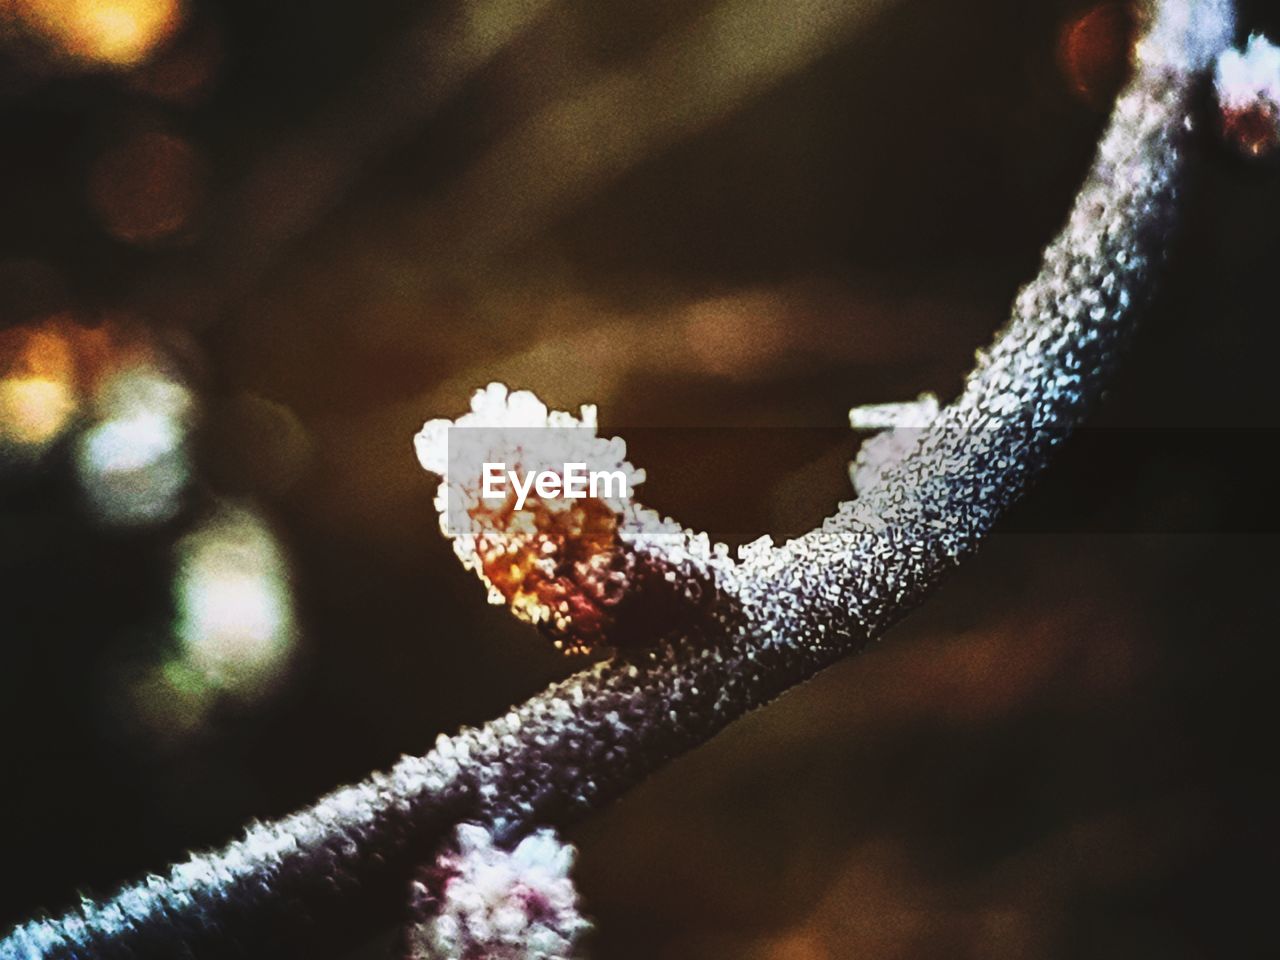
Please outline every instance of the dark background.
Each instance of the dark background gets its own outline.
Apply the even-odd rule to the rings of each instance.
[[[0,27],[0,320],[15,337],[46,324],[142,341],[188,384],[198,403],[193,479],[176,518],[147,527],[113,528],[94,515],[73,478],[74,426],[36,462],[14,461],[0,477],[0,927],[114,885],[428,746],[439,732],[486,719],[576,667],[485,599],[443,541],[409,440],[425,418],[461,414],[471,389],[498,378],[563,408],[598,402],[606,429],[729,426],[727,450],[699,460],[632,448],[651,478],[643,499],[693,527],[717,524],[743,538],[809,527],[845,496],[854,440],[836,435],[850,405],[953,393],[1069,208],[1122,73],[1127,17],[1121,5],[989,0],[547,2],[506,38],[460,3],[190,2],[182,23],[144,65],[109,69],[59,57],[6,13]],[[574,833],[598,958],[1238,958],[1275,956],[1274,701],[1277,607],[1272,445],[1280,170],[1236,156],[1205,123],[1201,165],[1163,291],[1096,425],[1116,429],[1105,441],[1077,443],[984,553],[876,651],[836,668],[682,760]],[[173,546],[222,502],[253,506],[287,554],[299,635],[287,669],[263,696],[208,695],[197,717],[135,696],[137,677],[173,655]],[[759,455],[753,435],[809,426],[793,463]],[[1280,31],[1280,18],[1254,3],[1244,23]],[[171,151],[128,151],[161,136]],[[390,932],[364,952],[387,956]]]

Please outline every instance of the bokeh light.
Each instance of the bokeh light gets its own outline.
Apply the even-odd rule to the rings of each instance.
[[[684,322],[685,343],[689,352],[706,372],[718,376],[745,379],[758,375],[760,368],[774,361],[777,353],[786,343],[788,321],[786,303],[766,290],[725,296],[697,302],[685,311]]]
[[[1100,105],[1110,101],[1123,82],[1129,63],[1134,37],[1134,16],[1129,3],[1108,2],[1095,5],[1069,21],[1061,31],[1058,53],[1060,64],[1073,92],[1083,99]]]
[[[76,405],[74,398],[67,383],[40,377],[7,379],[0,388],[0,406],[3,410],[1,430],[5,439],[29,446],[43,446],[57,437]]]
[[[296,639],[294,604],[285,557],[272,533],[255,510],[225,503],[176,545],[172,592],[176,614],[172,627],[172,649],[160,660],[140,665],[124,684],[130,713],[156,745],[180,745],[211,731],[214,717],[220,706],[247,706],[272,691],[290,662]]]
[[[28,457],[40,454],[62,435],[71,422],[79,406],[74,379],[75,368],[72,344],[54,324],[37,328],[9,330],[0,335],[0,407],[0,453]]]
[[[161,741],[179,742],[202,729],[216,700],[216,692],[195,669],[179,657],[143,670],[126,688],[132,713],[145,727],[148,733]]]
[[[222,37],[213,23],[207,21],[192,24],[160,54],[130,75],[131,85],[141,92],[158,99],[183,105],[191,105],[202,100],[209,91],[215,79],[222,57]]]
[[[62,53],[73,59],[101,65],[128,67],[141,63],[172,35],[182,20],[183,11],[180,0],[17,0],[16,11],[23,22]]]
[[[111,524],[128,526],[164,522],[178,513],[190,475],[187,437],[195,405],[187,388],[157,369],[143,365],[124,369],[108,376],[97,396],[98,422],[78,438],[76,457],[77,474],[89,504],[100,519]]]
[[[275,538],[257,514],[243,507],[226,508],[179,544],[175,586],[178,617],[174,630],[186,664],[208,683],[233,693],[251,695],[266,691],[287,663],[295,641],[293,603],[285,560]]]
[[[203,188],[202,162],[194,149],[188,142],[170,134],[152,130],[132,136],[105,152],[95,163],[90,176],[89,197],[93,208],[106,230],[116,238],[130,243],[145,244],[171,238],[189,225],[202,200]]]

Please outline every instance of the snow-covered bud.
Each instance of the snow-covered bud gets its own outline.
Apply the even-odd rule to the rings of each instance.
[[[410,901],[414,919],[408,938],[408,960],[574,960],[581,957],[580,941],[592,925],[582,914],[570,873],[577,851],[559,840],[554,830],[544,829],[532,833],[510,851],[495,845],[489,830],[477,824],[461,824],[457,830],[455,847],[444,854],[413,883]]]
[[[597,436],[595,406],[582,406],[578,415],[548,409],[534,394],[493,383],[473,395],[470,412],[455,421],[430,420],[414,440],[422,466],[442,478],[435,501],[443,531],[466,568],[474,570],[489,588],[490,601],[508,606],[516,616],[541,628],[561,651],[575,653],[647,643],[695,620],[704,621],[732,565],[726,549],[639,505],[631,496],[646,475],[628,461],[623,440]],[[535,476],[549,482],[534,486]]]
[[[1215,82],[1221,113],[1224,134],[1237,149],[1248,156],[1259,157],[1272,154],[1280,144],[1280,49],[1262,36],[1254,34],[1243,51],[1231,49],[1223,53],[1217,63]]]

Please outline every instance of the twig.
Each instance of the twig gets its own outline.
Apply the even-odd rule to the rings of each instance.
[[[875,638],[916,605],[977,543],[1047,463],[1051,453],[1096,400],[1146,298],[1173,218],[1193,83],[1230,39],[1234,21],[1231,0],[1162,0],[1153,4],[1134,80],[1121,98],[1064,233],[1047,250],[1039,277],[1017,297],[1012,320],[972,372],[961,395],[922,433],[919,444],[855,502],[844,504],[820,529],[778,548],[758,547],[738,567],[740,618],[727,629],[698,630],[642,656],[605,662],[561,682],[485,726],[440,738],[434,751],[326,796],[313,806],[276,822],[251,826],[241,840],[214,854],[197,855],[100,903],[87,903],[57,919],[32,921],[0,942],[0,958],[228,956],[291,942],[306,918],[328,918],[391,889],[398,904],[411,870],[463,818],[494,822],[511,840],[541,824],[566,824],[613,798],[671,758],[705,741],[729,723]]]

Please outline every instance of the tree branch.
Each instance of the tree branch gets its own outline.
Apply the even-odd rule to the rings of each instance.
[[[252,825],[241,838],[217,853],[196,855],[99,903],[87,902],[58,919],[30,921],[0,942],[1,960],[44,957],[231,956],[273,944],[285,952],[306,919],[328,919],[395,889],[390,903],[400,904],[409,874],[462,819],[491,822],[511,841],[542,824],[564,825],[615,797],[674,756],[707,740],[727,724],[877,637],[915,606],[980,540],[1046,465],[1052,452],[1096,401],[1146,299],[1174,216],[1194,81],[1229,41],[1234,26],[1231,0],[1164,0],[1153,4],[1133,81],[1121,96],[1065,230],[1046,251],[1040,275],[1017,298],[1012,320],[970,374],[961,395],[924,431],[912,451],[814,532],[780,547],[758,546],[735,569],[736,614],[645,653],[604,662],[547,689],[501,718],[438,740],[435,750],[326,796],[313,806],[273,823]]]

